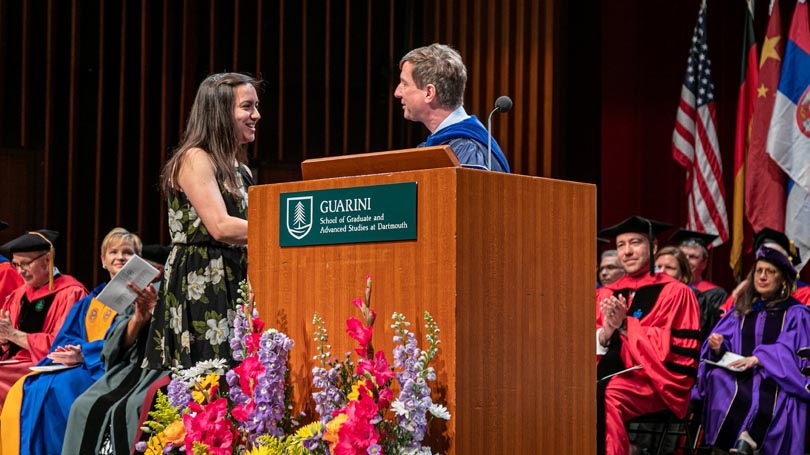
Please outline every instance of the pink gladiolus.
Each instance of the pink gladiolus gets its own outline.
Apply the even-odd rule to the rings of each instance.
[[[240,387],[245,394],[252,396],[259,376],[264,373],[266,368],[256,356],[251,356],[244,359],[244,361],[235,368],[234,371],[239,377],[239,383]]]
[[[346,320],[346,330],[349,336],[356,340],[364,350],[367,347],[371,340],[373,331],[372,327],[365,327],[361,321],[356,318],[352,317]]]
[[[193,417],[189,412],[183,416],[183,423],[187,430],[185,441],[186,453],[193,453],[193,443],[196,441],[207,445],[212,454],[230,454],[233,441],[233,423],[227,419],[227,399],[220,398],[203,407],[193,403],[189,405],[190,410],[197,412]]]
[[[380,437],[375,427],[370,423],[377,412],[377,407],[372,398],[363,392],[358,400],[352,401],[344,408],[347,419],[341,426],[338,432],[339,439],[334,449],[335,455],[366,455],[368,447],[378,443]]]
[[[357,371],[360,374],[370,373],[374,376],[376,384],[381,387],[389,380],[395,376],[395,374],[389,367],[387,360],[383,351],[377,351],[373,363],[367,360],[362,360],[358,362]]]
[[[355,298],[352,302],[357,308],[362,310],[363,308],[363,300],[360,298]]]
[[[255,333],[261,334],[264,330],[265,323],[259,318],[253,318],[252,321],[252,331]]]
[[[241,405],[237,405],[232,409],[231,414],[237,421],[242,422],[246,422],[251,414],[255,409],[255,401],[251,399],[248,403]]]

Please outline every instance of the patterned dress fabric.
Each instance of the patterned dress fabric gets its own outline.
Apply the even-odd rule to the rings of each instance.
[[[178,192],[168,200],[168,220],[173,247],[167,261],[157,303],[152,320],[145,353],[144,366],[151,369],[188,368],[200,361],[222,358],[231,359],[231,350],[229,344],[231,321],[238,296],[239,283],[246,278],[247,260],[245,247],[218,242],[211,236],[184,193]],[[229,215],[245,219],[247,215],[247,187],[254,183],[246,169],[240,166],[238,174],[240,188],[238,197],[226,191],[222,179],[218,178],[219,187]]]

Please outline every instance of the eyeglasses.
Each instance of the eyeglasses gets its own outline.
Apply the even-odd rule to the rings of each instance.
[[[47,251],[34,258],[27,262],[23,263],[16,262],[12,262],[11,265],[17,269],[30,270],[31,265],[38,260],[47,254],[49,253]]]
[[[755,269],[754,274],[755,276],[759,276],[763,274],[767,277],[771,277],[775,275],[777,272],[777,270],[772,268],[767,268],[759,267]]]
[[[623,269],[623,267],[619,265],[606,265],[598,268],[598,272],[601,272],[606,270],[608,271],[612,271],[616,270]]]

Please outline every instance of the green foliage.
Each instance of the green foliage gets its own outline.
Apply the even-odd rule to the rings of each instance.
[[[153,410],[148,413],[151,420],[146,420],[145,424],[150,430],[157,433],[162,431],[171,423],[180,419],[180,412],[179,408],[171,406],[167,395],[158,389]]]

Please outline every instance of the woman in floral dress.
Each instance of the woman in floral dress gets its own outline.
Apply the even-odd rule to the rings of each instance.
[[[260,118],[256,88],[258,81],[236,72],[210,75],[200,85],[188,120],[183,141],[161,172],[161,186],[168,199],[168,217],[172,246],[151,325],[145,353],[145,366],[152,369],[166,369],[176,366],[189,367],[201,360],[230,358],[229,335],[229,318],[235,306],[239,282],[246,277],[247,209],[247,188],[253,181],[246,163],[246,145],[255,140],[256,124]]]

